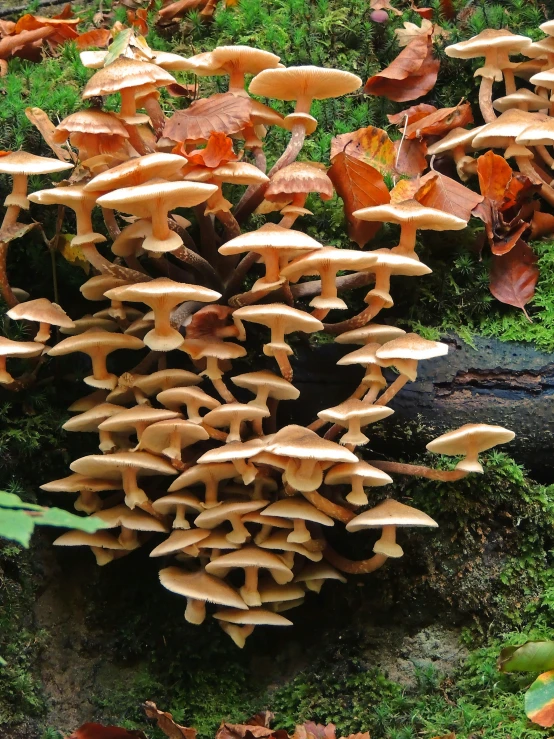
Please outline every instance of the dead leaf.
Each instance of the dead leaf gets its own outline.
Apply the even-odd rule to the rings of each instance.
[[[405,138],[394,142],[396,153],[396,169],[398,173],[413,177],[421,174],[428,168],[428,163],[426,158],[427,150],[427,146],[425,142],[417,140],[408,140]]]
[[[544,236],[548,236],[554,234],[554,215],[537,211],[536,210],[531,221],[531,230],[530,239],[536,239]]]
[[[4,20],[0,19],[0,38],[10,35],[15,33],[15,28],[16,24],[12,21]]]
[[[255,739],[263,739],[267,737],[272,737],[274,732],[270,728],[258,725],[229,724],[224,722],[220,726],[216,734],[215,739],[251,739],[252,737]]]
[[[202,7],[206,4],[206,0],[178,0],[178,1],[170,4],[160,9],[159,16],[162,20],[166,21],[185,16],[190,11]]]
[[[46,143],[47,143],[61,161],[69,162],[70,161],[76,161],[73,155],[54,141],[54,135],[55,127],[43,110],[37,107],[25,108],[25,114],[29,121],[38,129]]]
[[[412,179],[400,179],[389,193],[390,197],[390,203],[395,204],[406,200],[415,199],[415,195],[420,186],[420,180],[419,176]]]
[[[420,184],[424,185],[428,183],[432,186],[429,189],[416,194],[416,199],[423,205],[449,213],[468,221],[477,205],[483,201],[483,196],[474,192],[460,183],[436,171],[432,171],[421,178]]]
[[[405,132],[405,136],[409,139],[420,138],[424,136],[442,136],[455,128],[463,128],[473,122],[473,118],[470,103],[462,103],[454,107],[436,110],[428,115],[413,122],[410,122]]]
[[[207,141],[213,132],[221,132],[229,135],[238,132],[250,123],[251,101],[246,97],[228,92],[213,95],[208,98],[195,101],[185,110],[177,111],[167,123],[164,129],[163,136],[178,142],[190,141]]]
[[[417,36],[409,43],[389,66],[369,79],[364,88],[364,93],[382,96],[397,102],[403,102],[416,99],[429,92],[435,85],[440,65],[439,61],[434,59],[432,43],[428,36]]]
[[[42,40],[55,33],[55,29],[51,26],[40,26],[40,27],[24,32],[6,36],[0,40],[0,59],[8,59],[14,55],[20,55],[23,50],[27,48],[31,48],[34,43]],[[37,50],[40,57],[40,47]]]
[[[344,151],[351,157],[358,159],[370,165],[382,173],[391,173],[395,171],[396,152],[393,143],[386,132],[382,129],[370,126],[353,132],[340,135],[332,139],[330,157],[331,163],[339,153]]]
[[[331,723],[326,725],[316,724],[313,722],[305,722],[304,727],[307,733],[308,739],[336,739],[336,726]]]
[[[137,29],[137,30],[142,36],[146,36],[148,33],[147,12],[145,8],[139,8],[136,10],[127,10],[127,20],[133,28]]]
[[[75,41],[76,45],[79,50],[86,50],[95,47],[101,48],[103,47],[107,47],[111,39],[111,30],[99,28],[97,29],[93,29],[80,35]]]
[[[327,172],[339,196],[343,200],[345,213],[348,223],[348,236],[362,248],[377,232],[381,224],[377,223],[358,220],[351,215],[354,211],[363,208],[390,202],[390,196],[382,176],[378,170],[360,159],[341,151],[332,160],[332,165]]]
[[[4,229],[0,230],[0,243],[8,243],[23,236],[38,225],[35,223],[27,224],[15,223]]]
[[[189,163],[214,169],[224,163],[235,161],[239,158],[235,153],[233,149],[233,141],[225,133],[219,132],[213,132],[209,138],[206,147],[202,149],[198,149],[184,155],[188,159]]]
[[[483,196],[499,206],[503,203],[505,193],[512,178],[513,171],[507,161],[503,157],[496,154],[491,150],[477,159],[477,169],[480,191]]]
[[[247,725],[255,725],[269,728],[274,719],[274,713],[268,710],[264,710],[259,712],[253,716],[247,721]]]
[[[196,95],[198,89],[196,84],[189,84],[171,83],[165,87],[165,88],[170,95],[174,97],[181,97],[194,98]]]
[[[433,25],[428,19],[422,19],[421,27],[415,24],[407,21],[403,23],[404,28],[399,28],[394,31],[397,38],[398,43],[400,47],[406,47],[413,39],[421,36],[426,37],[430,37],[433,32]]]
[[[391,115],[387,115],[389,122],[399,126],[403,129],[405,125],[409,126],[413,123],[432,114],[438,110],[435,106],[423,103],[420,103],[412,106],[396,114]]]
[[[70,735],[67,739],[147,739],[142,731],[132,730],[127,730],[119,727],[109,726],[105,726],[95,723],[86,723]]]
[[[342,737],[339,739],[370,739],[370,735],[368,731],[363,733],[359,733],[353,734],[348,735],[348,737]]]
[[[163,733],[170,739],[195,739],[197,734],[196,729],[181,726],[176,723],[173,718],[171,713],[159,710],[154,702],[150,701],[146,701],[143,705],[144,710],[148,718],[156,720],[158,726]]]
[[[392,12],[394,15],[401,16],[402,12],[396,8],[391,5],[390,0],[370,0],[370,9],[373,11],[383,10]]]
[[[86,258],[80,246],[71,244],[75,235],[69,234],[59,234],[57,247],[59,252],[66,261],[82,269],[87,275],[90,270],[90,263]]]
[[[536,265],[537,258],[532,249],[523,241],[519,240],[513,248],[505,255],[493,257],[490,273],[490,290],[493,296],[501,302],[521,309],[530,321],[524,306],[533,298],[537,281],[539,276],[539,271]]]

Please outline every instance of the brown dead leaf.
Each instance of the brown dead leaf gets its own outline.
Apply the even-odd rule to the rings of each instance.
[[[109,45],[111,38],[111,31],[107,29],[97,28],[98,29],[93,29],[80,35],[75,41],[77,47],[80,51],[89,49],[93,47],[103,48]]]
[[[364,93],[387,97],[391,100],[398,102],[404,102],[416,99],[429,92],[435,85],[440,65],[439,61],[434,59],[432,43],[428,36],[417,36],[406,46],[389,66],[369,79],[364,88]]]
[[[483,201],[483,196],[475,193],[460,183],[436,171],[432,171],[421,178],[420,185],[432,185],[429,189],[416,194],[415,198],[423,205],[446,212],[468,221],[477,205]]]
[[[316,724],[313,722],[305,722],[304,727],[307,733],[308,739],[336,739],[336,726],[330,722],[328,725]]]
[[[435,106],[423,103],[420,103],[412,106],[393,115],[387,115],[389,122],[399,126],[403,129],[405,126],[409,126],[413,123],[428,116],[437,111]]]
[[[158,15],[164,21],[168,21],[172,19],[185,16],[189,11],[197,9],[204,6],[206,4],[206,0],[179,0],[166,6],[161,8]]]
[[[422,18],[421,27],[411,22],[404,22],[404,28],[394,30],[396,36],[400,47],[405,47],[415,38],[419,36],[428,37],[432,39],[441,38],[448,39],[451,33],[437,24],[433,24],[430,19],[420,14]]]
[[[332,165],[327,172],[339,196],[343,200],[345,213],[348,223],[348,236],[362,248],[377,232],[381,224],[359,220],[353,217],[352,213],[356,210],[363,208],[390,202],[390,196],[382,176],[378,170],[360,159],[341,151],[332,160]]]
[[[503,203],[505,194],[512,178],[513,172],[509,164],[503,157],[496,154],[491,150],[477,159],[477,172],[479,181],[480,191],[484,198],[487,198],[498,206]]]
[[[195,739],[197,734],[196,729],[181,726],[176,723],[173,718],[171,713],[159,710],[154,702],[147,701],[143,704],[143,708],[148,718],[156,720],[158,726],[163,733],[170,739]]]
[[[142,731],[124,729],[119,727],[111,726],[106,726],[94,723],[86,723],[70,735],[67,739],[147,739]]]
[[[10,35],[15,33],[15,28],[16,24],[12,21],[4,20],[0,19],[0,38]]]
[[[273,721],[275,716],[273,712],[266,710],[257,713],[253,716],[247,721],[247,725],[254,725],[258,726],[269,727]]]
[[[424,136],[442,136],[457,127],[463,128],[473,121],[471,107],[469,103],[462,103],[454,107],[439,109],[420,119],[410,123],[406,129],[405,136],[409,139],[420,138]]]
[[[396,152],[392,141],[384,130],[370,126],[353,132],[340,135],[332,139],[330,157],[331,163],[339,153],[344,152],[349,156],[360,160],[372,166],[382,173],[390,173],[395,171]]]
[[[189,163],[213,169],[224,163],[238,160],[239,157],[234,152],[232,139],[221,132],[213,132],[209,138],[206,147],[202,149],[198,149],[184,155],[188,159]]]
[[[537,211],[536,210],[531,221],[531,230],[530,239],[536,239],[545,236],[549,236],[554,234],[554,215]]]
[[[391,5],[390,0],[370,0],[370,8],[372,11],[383,10],[392,12],[394,15],[401,16],[402,12],[396,8]]]
[[[428,168],[428,163],[426,158],[427,150],[427,146],[425,142],[417,140],[408,140],[405,138],[394,142],[395,149],[397,154],[396,159],[396,169],[398,173],[413,177],[421,174]]]
[[[8,59],[12,56],[17,55],[27,59],[27,55],[24,53],[27,48],[30,51],[35,42],[39,42],[55,33],[55,29],[51,26],[41,26],[32,30],[6,36],[0,40],[0,59]],[[40,59],[40,46],[36,49]]]
[[[54,141],[54,135],[55,127],[43,110],[37,107],[25,108],[25,114],[29,121],[38,129],[46,143],[47,143],[61,161],[76,161],[72,153],[63,148]]]
[[[540,271],[536,266],[537,257],[529,246],[520,239],[513,248],[507,254],[493,257],[490,273],[490,290],[494,297],[501,302],[521,309],[530,321],[524,306],[533,298]]]
[[[219,132],[229,135],[237,133],[250,123],[251,102],[248,97],[227,92],[213,95],[208,98],[195,101],[185,110],[177,111],[167,123],[164,129],[163,136],[178,142],[208,140],[212,132]]]
[[[8,243],[23,236],[38,225],[34,222],[30,224],[15,223],[4,229],[0,230],[0,243]]]
[[[195,98],[198,89],[196,84],[188,84],[172,83],[164,87],[170,95],[174,97],[178,97]]]

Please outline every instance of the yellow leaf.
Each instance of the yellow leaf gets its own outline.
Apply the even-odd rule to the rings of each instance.
[[[77,245],[73,245],[72,242],[74,235],[70,234],[60,234],[59,241],[59,251],[66,261],[79,267],[88,275],[90,268],[90,264],[85,257],[81,248]]]

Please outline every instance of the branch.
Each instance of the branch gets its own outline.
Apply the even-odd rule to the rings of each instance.
[[[448,471],[442,470],[438,470],[422,465],[415,465],[389,461],[371,460],[369,464],[385,472],[406,475],[422,477],[433,480],[448,482],[456,481],[465,478],[469,473],[462,470],[454,470]]]

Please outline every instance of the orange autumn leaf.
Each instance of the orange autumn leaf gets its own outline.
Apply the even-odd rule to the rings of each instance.
[[[197,734],[195,729],[182,726],[175,722],[171,713],[159,710],[154,702],[150,701],[146,701],[143,707],[147,717],[156,721],[159,728],[169,739],[195,739]]]
[[[387,97],[391,100],[398,102],[413,100],[429,92],[435,85],[440,65],[439,61],[434,59],[432,42],[428,36],[417,36],[406,46],[389,66],[369,79],[364,88],[364,93]]]
[[[35,42],[48,37],[55,33],[55,29],[50,26],[44,26],[5,37],[0,40],[0,59],[7,59],[16,54],[26,57],[21,52],[33,46]]]
[[[128,730],[120,727],[110,726],[106,726],[95,723],[85,723],[66,739],[147,739],[142,731]]]
[[[483,196],[498,205],[502,204],[504,199],[505,193],[512,178],[513,173],[511,168],[507,161],[503,157],[496,154],[491,150],[477,159],[477,169],[480,191]]]
[[[185,155],[190,163],[213,169],[224,163],[231,161],[236,161],[238,158],[233,149],[233,141],[225,133],[219,132],[212,132],[205,148],[195,150]]]
[[[425,142],[418,140],[408,140],[405,138],[394,142],[396,153],[395,165],[398,173],[413,177],[421,174],[428,168],[428,163],[426,158],[427,150],[427,146]]]
[[[195,101],[187,109],[176,112],[165,126],[163,136],[178,142],[191,141],[207,141],[213,132],[221,132],[229,135],[237,133],[250,123],[251,102],[248,97],[227,92],[213,95],[208,98]]]
[[[132,10],[127,10],[127,19],[133,28],[136,28],[141,35],[145,36],[148,34],[147,13],[146,8],[139,8],[136,12]]]
[[[531,239],[536,239],[544,236],[548,236],[554,234],[554,215],[537,211],[536,210],[531,221]]]
[[[80,35],[76,40],[76,46],[80,51],[89,49],[93,47],[98,47],[100,48],[108,46],[111,39],[111,31],[103,28],[96,28],[98,29],[93,29]]]
[[[437,111],[435,106],[423,103],[420,103],[412,106],[395,114],[387,115],[388,120],[392,124],[398,125],[402,128],[407,125],[409,126],[413,123],[426,117]]]
[[[330,157],[332,162],[339,153],[343,151],[352,157],[368,163],[382,173],[389,173],[394,171],[395,167],[396,152],[393,143],[385,131],[375,127],[370,126],[356,131],[340,135],[332,139]]]
[[[190,11],[202,7],[206,4],[206,0],[177,0],[177,2],[172,3],[160,9],[158,14],[161,19],[166,21],[186,15]]]
[[[410,121],[405,133],[406,138],[410,139],[419,138],[425,136],[442,136],[457,127],[463,128],[473,122],[473,117],[470,104],[464,103],[454,107],[436,110],[428,115],[415,121]]]
[[[534,296],[535,288],[540,273],[536,265],[537,257],[529,246],[520,239],[513,248],[506,254],[494,257],[491,264],[490,277],[490,290],[494,297],[501,302],[521,309],[528,318],[525,306]]]
[[[341,151],[332,160],[332,165],[327,172],[339,196],[343,200],[345,213],[347,219],[349,237],[362,248],[377,232],[381,224],[359,220],[353,217],[352,213],[356,210],[367,207],[388,203],[390,199],[389,193],[382,176],[378,170],[362,160]]]
[[[468,221],[475,207],[483,201],[483,196],[474,192],[460,183],[436,171],[431,171],[420,179],[421,185],[430,184],[429,188],[414,196],[423,205],[441,210]]]

